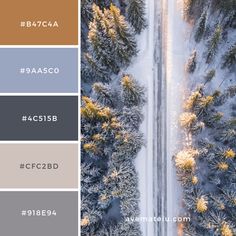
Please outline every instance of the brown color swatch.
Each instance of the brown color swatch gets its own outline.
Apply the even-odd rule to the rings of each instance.
[[[13,0],[1,1],[0,16],[0,45],[52,45],[54,44],[59,45],[78,45],[78,0],[19,0],[21,1]],[[32,27],[28,26],[32,25]]]
[[[78,188],[78,144],[0,144],[0,188]]]

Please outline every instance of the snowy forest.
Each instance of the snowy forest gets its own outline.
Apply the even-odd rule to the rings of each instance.
[[[184,225],[184,235],[189,236],[207,235],[226,236],[232,236],[236,235],[236,96],[236,0],[184,0],[183,16],[185,21],[191,25],[191,31],[188,43],[190,48],[189,57],[186,62],[185,66],[187,81],[187,87],[182,109],[179,119],[179,125],[182,132],[182,148],[174,155],[174,160],[177,171],[177,176],[183,187],[183,205],[191,219],[190,223]]]
[[[90,235],[102,236],[107,235],[124,235],[137,236],[142,234],[138,222],[131,222],[126,219],[139,216],[139,201],[138,178],[134,163],[137,154],[144,144],[144,138],[139,128],[143,118],[142,109],[146,101],[145,94],[145,88],[139,84],[132,74],[125,72],[137,54],[138,50],[136,36],[147,26],[145,18],[145,5],[143,0],[120,1],[102,0],[81,0],[81,42],[82,46],[81,61],[81,134],[81,235],[85,236]]]

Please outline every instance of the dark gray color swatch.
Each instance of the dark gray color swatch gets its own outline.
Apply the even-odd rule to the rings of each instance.
[[[78,192],[0,192],[0,235],[5,236],[78,236]],[[53,210],[56,215],[48,216],[23,216],[24,212],[30,210],[40,210],[41,212],[44,210]]]
[[[78,140],[78,96],[0,96],[0,109],[1,113],[0,118],[0,140]],[[57,121],[52,121],[52,117],[57,117]],[[51,118],[46,117],[51,115]],[[22,120],[26,118],[26,121]]]
[[[23,49],[15,48],[8,49],[2,48],[0,51],[0,93],[72,93],[76,93],[78,90],[78,50],[73,48],[62,49],[56,48],[51,49],[41,48],[36,49],[32,48]],[[30,69],[30,71],[26,71],[26,69]],[[43,73],[40,72],[42,68]],[[51,67],[53,70],[49,70]]]

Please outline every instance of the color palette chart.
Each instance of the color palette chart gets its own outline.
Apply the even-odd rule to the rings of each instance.
[[[78,39],[78,0],[46,0],[36,1],[28,0],[16,1],[10,0],[2,2],[0,18],[0,107],[1,111],[0,120],[0,157],[1,161],[0,170],[0,235],[7,236],[21,235],[28,236],[78,236],[78,150],[79,146],[78,139],[78,126],[79,122],[78,111],[79,44]]]

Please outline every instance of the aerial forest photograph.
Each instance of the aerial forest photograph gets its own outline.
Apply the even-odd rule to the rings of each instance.
[[[80,64],[80,87],[81,91],[80,118],[80,149],[81,153],[80,168],[80,228],[81,236],[236,236],[236,0],[80,0],[80,41],[81,47]]]

